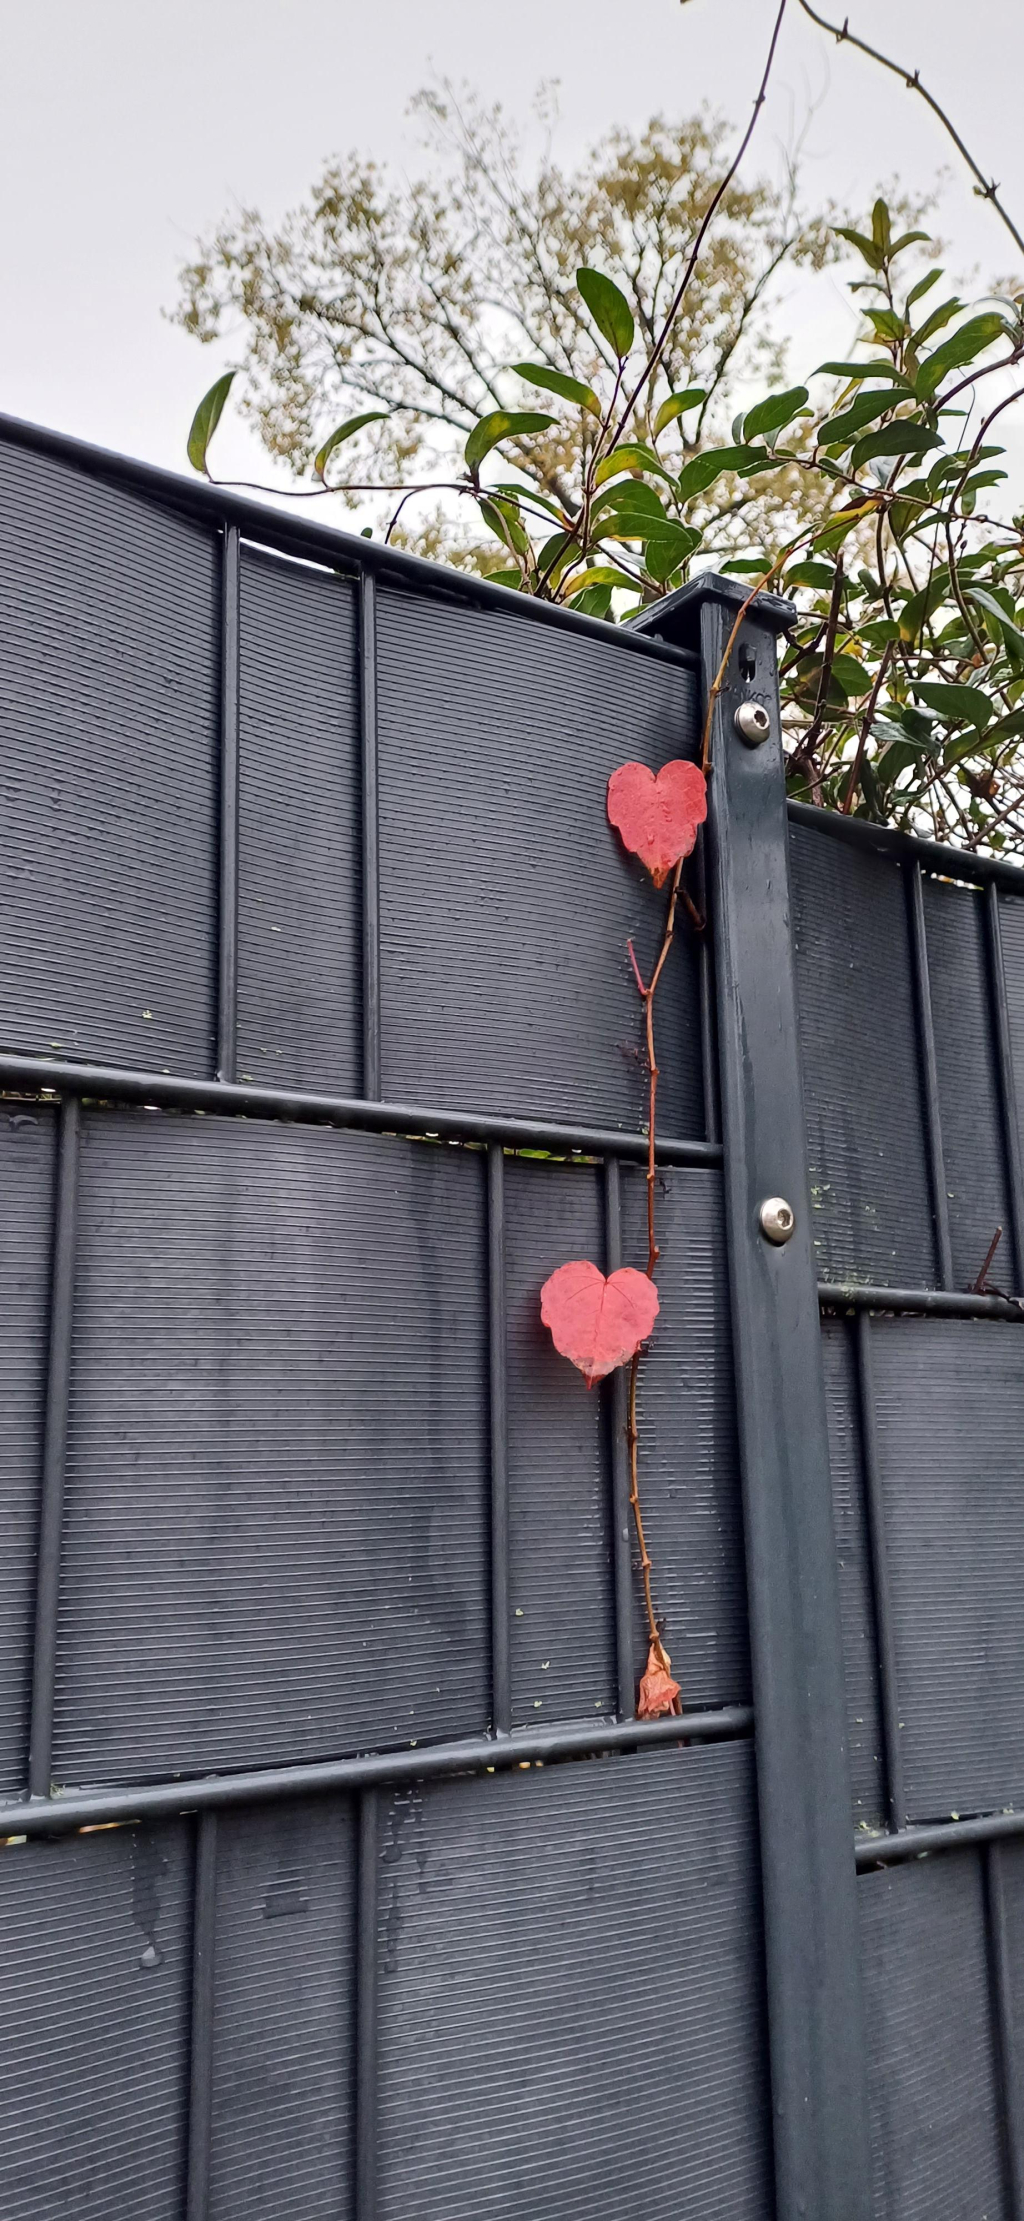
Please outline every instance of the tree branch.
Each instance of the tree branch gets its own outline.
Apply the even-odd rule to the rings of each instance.
[[[800,7],[818,26],[831,34],[838,43],[849,43],[903,81],[907,89],[917,92],[936,116],[977,181],[977,195],[992,204],[1020,251],[1024,255],[1024,239],[1000,200],[995,182],[987,179],[946,112],[921,81],[919,70],[909,71],[850,30],[848,17],[838,26],[820,14],[809,0],[799,0]]]

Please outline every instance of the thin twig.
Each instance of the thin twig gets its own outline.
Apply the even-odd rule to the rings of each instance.
[[[857,746],[844,797],[840,807],[841,814],[850,814],[855,793],[860,780],[864,756],[873,721],[878,699],[893,653],[893,641],[885,644],[862,720]]]
[[[1002,1225],[997,1225],[982,1266],[976,1280],[972,1285],[972,1292],[980,1294],[985,1291],[988,1274],[992,1265],[1003,1231]]]
[[[810,726],[801,740],[801,747],[808,758],[821,731],[830,681],[845,580],[843,561],[839,554],[834,576],[816,697]]]
[[[850,30],[848,17],[839,26],[821,15],[808,0],[798,0],[802,9],[818,26],[831,34],[838,43],[849,43],[903,81],[907,89],[918,93],[936,116],[977,181],[977,194],[993,206],[1020,250],[1024,254],[1024,239],[999,199],[997,184],[987,179],[946,112],[921,81],[919,71],[906,69]]]
[[[748,126],[730,166],[720,182],[700,223],[682,278],[671,303],[658,338],[636,383],[626,401],[609,445],[609,452],[614,449],[630,419],[638,397],[654,373],[667,345],[675,321],[696,266],[707,232],[721,202],[741,164],[753,135],[761,108],[765,100],[787,2],[780,0],[766,62]]]

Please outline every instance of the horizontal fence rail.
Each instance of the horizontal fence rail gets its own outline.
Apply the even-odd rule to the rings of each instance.
[[[648,1142],[642,1133],[565,1125],[554,1121],[505,1117],[494,1114],[280,1090],[249,1083],[196,1079],[95,1064],[75,1064],[5,1052],[0,1053],[0,1089],[94,1098],[153,1107],[283,1119],[298,1123],[319,1123],[390,1134],[435,1136],[570,1154],[611,1155],[647,1162]],[[719,1165],[723,1155],[721,1143],[657,1136],[656,1153],[662,1163],[685,1166]]]
[[[422,1747],[292,1766],[148,1784],[129,1789],[76,1790],[47,1799],[0,1802],[0,1837],[60,1833],[119,1822],[308,1796],[328,1792],[361,1791],[450,1776],[549,1763],[662,1744],[723,1742],[751,1735],[754,1723],[752,1707],[739,1705],[649,1719],[587,1723],[497,1737],[478,1736]]]
[[[144,463],[26,421],[0,414],[0,440],[60,460],[103,482],[131,490],[216,530],[235,528],[244,540],[357,577],[369,575],[408,587],[435,600],[444,599],[576,633],[604,644],[618,644],[624,651],[695,669],[701,661],[697,653],[561,606],[524,597],[516,591],[314,521],[308,515],[277,511],[236,492]]]
[[[869,849],[897,860],[919,864],[936,875],[980,888],[992,882],[1024,900],[1024,868],[1007,860],[958,849],[872,822],[791,800],[787,804],[789,821],[856,847]]]
[[[1024,1320],[1024,1301],[985,1292],[902,1288],[823,1282],[818,1283],[819,1302],[824,1310],[880,1311],[962,1318],[988,1318],[1019,1322]]]
[[[979,1815],[943,1822],[914,1824],[900,1830],[877,1835],[865,1831],[856,1833],[854,1848],[857,1867],[861,1870],[902,1863],[929,1855],[1024,1836],[1024,1810]]]

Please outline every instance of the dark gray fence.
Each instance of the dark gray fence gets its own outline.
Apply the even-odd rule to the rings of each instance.
[[[1024,1785],[1020,1311],[999,1296],[966,1294],[1001,1223],[994,1282],[1024,1283],[1017,1065],[1024,1056],[1024,912],[1012,873],[795,811],[793,979],[779,737],[749,751],[732,728],[740,698],[775,702],[773,633],[787,612],[767,598],[745,622],[716,719],[707,935],[678,937],[660,1006],[660,1324],[643,1369],[642,1485],[684,1721],[632,1718],[643,1648],[613,1389],[589,1396],[539,1329],[538,1287],[565,1257],[642,1255],[644,1068],[625,939],[654,947],[662,905],[603,825],[605,781],[619,761],[693,754],[738,590],[703,581],[624,634],[9,422],[0,426],[2,710],[0,1553],[0,1953],[4,1961],[0,2180],[12,2214],[102,2221],[399,2221],[634,2221],[664,2215],[1024,2221],[1015,2026],[1024,2006]],[[756,1212],[773,1192],[795,1203],[798,1234],[781,1250],[763,1241]]]

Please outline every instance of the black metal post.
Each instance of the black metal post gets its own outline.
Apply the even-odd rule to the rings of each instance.
[[[489,1400],[491,1496],[490,1515],[492,1726],[496,1734],[505,1735],[511,1732],[510,1596],[507,1382],[507,1336],[505,1274],[504,1152],[502,1144],[493,1141],[488,1148]]]
[[[193,1947],[189,2106],[188,2119],[186,2221],[208,2221],[212,2130],[213,2058],[217,1860],[217,1813],[206,1809],[196,1819],[193,1913]]]
[[[81,1104],[73,1095],[61,1100],[58,1127],[49,1342],[36,1591],[34,1647],[29,1740],[28,1788],[30,1797],[48,1797],[51,1788],[58,1612],[72,1342]]]
[[[371,571],[363,570],[359,581],[359,691],[361,736],[362,825],[363,1069],[363,1092],[366,1099],[379,1100],[382,1091],[381,1048],[378,774],[377,700],[376,580]]]
[[[889,1822],[894,1831],[904,1828],[907,1819],[900,1732],[895,1624],[888,1565],[884,1495],[876,1431],[870,1314],[864,1308],[857,1313],[856,1334],[859,1409],[879,1683]]]
[[[989,974],[997,1049],[1002,1128],[1012,1223],[1015,1279],[1012,1283],[1013,1290],[1024,1290],[1024,1172],[1022,1168],[1021,1137],[1001,930],[999,889],[995,881],[990,881],[985,894],[988,942]]]
[[[1000,2104],[999,2110],[1004,2142],[1004,2158],[1008,2197],[1008,2221],[1024,2221],[1024,2136],[1013,2000],[1012,1974],[1005,1895],[1004,1852],[1001,1843],[992,1840],[982,1847],[987,1937]]]
[[[719,1056],[734,1354],[744,1498],[765,1922],[778,2221],[868,2221],[872,2208],[840,1617],[816,1280],[813,1262],[788,893],[786,809],[773,634],[790,622],[788,605],[763,595],[740,624],[713,713],[710,830]],[[706,699],[719,676],[744,594],[734,581],[705,576],[653,612],[647,622],[670,640],[700,639]],[[769,711],[768,737],[744,739],[735,715],[751,702]]]
[[[615,1648],[618,1716],[621,1721],[633,1717],[635,1709],[633,1646],[633,1593],[629,1493],[629,1464],[627,1434],[627,1372],[621,1366],[609,1377],[606,1388],[610,1450],[610,1499]],[[622,1264],[620,1167],[616,1158],[608,1156],[604,1164],[605,1271],[610,1275]]]
[[[240,534],[236,525],[225,525],[222,560],[221,635],[221,726],[218,1011],[217,1023],[217,1078],[230,1082],[236,1078],[237,1045],[239,815],[240,675],[240,597],[241,575]]]
[[[378,1961],[377,1934],[378,1910],[379,1802],[376,1790],[364,1790],[359,1801],[359,1828],[356,1936],[355,2208],[355,2221],[377,2221],[377,2137]]]
[[[938,1075],[925,918],[922,868],[919,859],[904,862],[908,922],[924,1107],[937,1274],[941,1290],[951,1291],[954,1285],[948,1201],[941,1120]]]

